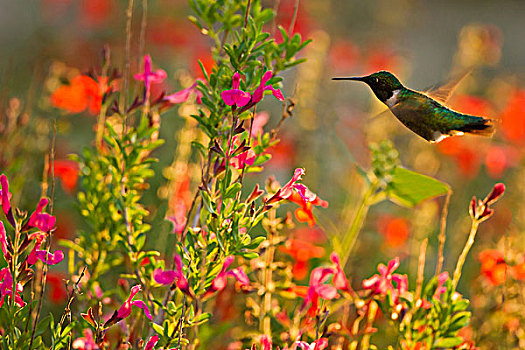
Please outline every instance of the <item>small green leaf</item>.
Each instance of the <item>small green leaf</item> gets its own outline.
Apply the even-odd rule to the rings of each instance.
[[[433,178],[401,167],[397,167],[394,172],[392,180],[386,190],[388,197],[393,201],[401,205],[408,207],[413,207],[425,200],[446,194],[450,189],[449,185]]]
[[[433,347],[434,348],[444,348],[449,349],[459,345],[464,341],[462,337],[452,337],[448,338],[439,338],[434,342]]]

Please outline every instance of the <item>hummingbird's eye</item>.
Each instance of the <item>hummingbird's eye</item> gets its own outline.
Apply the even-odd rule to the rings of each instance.
[[[376,77],[374,77],[374,82],[377,83],[379,82],[379,79]]]

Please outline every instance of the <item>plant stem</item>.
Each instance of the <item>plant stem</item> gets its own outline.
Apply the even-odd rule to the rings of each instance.
[[[446,226],[446,221],[448,212],[448,208],[450,200],[452,194],[452,190],[449,190],[446,197],[444,205],[442,211],[440,227],[440,232],[438,237],[439,241],[438,258],[435,276],[439,275],[441,271],[444,259],[443,252],[446,239],[446,232],[445,234]]]
[[[261,313],[262,318],[261,331],[271,340],[271,321],[270,312],[272,308],[271,301],[272,303],[272,292],[274,288],[272,279],[273,277],[273,270],[272,268],[275,251],[274,238],[276,232],[274,222],[275,224],[275,208],[269,211],[268,243],[268,247],[265,254],[265,266],[263,272],[264,298]]]
[[[351,251],[357,240],[357,236],[361,229],[370,207],[370,198],[373,196],[377,189],[378,185],[377,180],[369,185],[368,189],[365,193],[362,201],[357,211],[349,230],[345,236],[342,241],[340,254],[341,258],[341,266],[344,267],[349,259]]]
[[[462,252],[459,257],[454,273],[453,278],[453,288],[455,289],[458,283],[461,276],[463,266],[465,262],[467,256],[474,242],[475,237],[480,223],[477,219],[473,219],[468,239],[464,247]]]

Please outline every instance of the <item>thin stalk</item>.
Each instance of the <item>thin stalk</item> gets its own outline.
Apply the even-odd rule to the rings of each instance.
[[[452,194],[452,190],[449,190],[446,197],[441,216],[440,231],[438,238],[439,239],[438,258],[435,276],[439,275],[441,271],[444,259],[443,251],[446,239],[446,232],[445,234],[446,227],[446,223],[448,211],[448,207],[450,202],[450,198]]]
[[[132,27],[132,20],[134,0],[128,0],[128,6],[126,12],[126,31],[125,54],[125,65],[123,77],[123,83],[122,94],[120,100],[119,110],[124,113],[122,123],[122,135],[125,135],[127,126],[127,113],[125,112],[127,108],[127,91],[129,80],[131,65],[131,49]]]
[[[268,231],[268,247],[265,254],[265,264],[263,272],[264,298],[261,313],[262,318],[261,331],[271,340],[271,321],[270,312],[272,308],[272,292],[274,288],[273,281],[273,270],[272,268],[275,251],[274,241],[275,229],[274,225],[275,217],[275,208],[269,211],[269,221],[270,223]]]
[[[36,329],[41,311],[42,303],[46,287],[48,267],[47,260],[48,255],[51,244],[52,236],[50,232],[46,244],[46,257],[42,269],[42,276],[40,292],[39,299],[36,311],[36,315],[33,324],[29,348],[31,350],[34,339]],[[54,159],[55,155],[56,135],[57,131],[56,120],[54,120],[53,129],[53,133],[49,153],[49,169],[51,173],[51,191],[50,195],[51,199],[49,205],[49,211],[51,215],[53,212],[53,207],[55,187]],[[71,342],[71,335],[68,341]]]
[[[463,266],[465,262],[467,256],[471,248],[474,243],[475,237],[480,223],[477,219],[473,219],[468,239],[464,247],[462,252],[459,257],[454,273],[453,278],[453,288],[455,289],[458,283],[461,276]]]
[[[364,193],[363,199],[357,211],[349,230],[343,239],[341,247],[341,266],[344,267],[349,259],[351,251],[357,240],[357,237],[363,225],[364,221],[366,217],[371,204],[370,200],[376,191],[378,187],[378,182],[374,182],[369,185],[368,190]]]
[[[426,256],[426,252],[428,243],[428,238],[425,238],[421,244],[418,262],[418,268],[416,286],[416,300],[420,298],[421,296],[422,287],[424,279],[424,272]]]

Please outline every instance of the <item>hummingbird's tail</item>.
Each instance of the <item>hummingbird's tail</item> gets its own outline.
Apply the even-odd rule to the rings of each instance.
[[[464,123],[463,125],[459,127],[454,129],[456,131],[478,135],[483,136],[492,136],[495,131],[495,122],[493,119],[475,116],[463,115],[464,118],[462,118]]]

